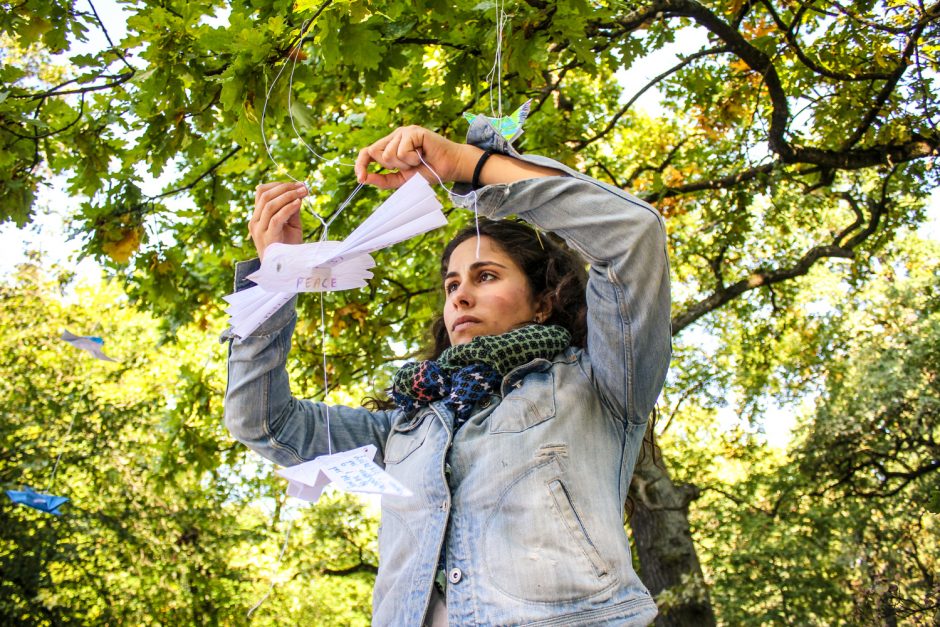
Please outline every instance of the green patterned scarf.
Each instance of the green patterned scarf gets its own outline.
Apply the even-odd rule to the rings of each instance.
[[[497,391],[502,378],[515,368],[537,358],[549,359],[570,344],[571,334],[561,326],[531,324],[497,336],[478,336],[467,343],[447,348],[436,361],[409,362],[398,371],[393,380],[392,397],[405,412],[410,412],[418,407],[443,398],[455,413],[458,426],[466,419],[477,401]]]

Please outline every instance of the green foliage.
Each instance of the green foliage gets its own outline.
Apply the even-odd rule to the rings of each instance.
[[[5,306],[0,314],[0,404],[4,408],[0,429],[0,482],[5,490],[26,485],[70,498],[59,518],[14,504],[4,496],[0,507],[0,622],[6,624],[247,624],[246,611],[265,594],[289,523],[292,528],[290,548],[277,571],[278,593],[253,616],[253,624],[367,624],[371,584],[375,569],[375,514],[349,498],[333,497],[316,508],[284,509],[283,483],[270,480],[270,467],[258,468],[253,454],[233,443],[221,423],[221,404],[224,388],[224,347],[216,342],[220,322],[213,318],[210,329],[179,328],[177,342],[162,344],[156,320],[129,307],[118,286],[74,287],[66,274],[49,277],[31,264],[0,288]],[[57,338],[62,328],[104,336],[106,353],[120,360],[117,365],[95,360]]]
[[[880,282],[868,285],[856,299],[857,308],[845,314],[826,339],[843,356],[827,365],[825,390],[820,400],[816,423],[806,436],[804,470],[830,489],[862,497],[903,493],[935,514],[940,514],[940,337],[940,248],[934,242],[917,242],[907,263],[894,263],[882,269]]]
[[[700,350],[680,345],[681,376],[673,388],[693,390],[678,418],[668,422],[659,442],[675,456],[679,481],[692,481],[705,492],[692,511],[693,530],[717,612],[727,624],[891,624],[930,625],[938,614],[936,574],[940,565],[937,500],[940,489],[940,420],[937,415],[940,332],[937,322],[937,292],[940,287],[940,250],[936,243],[909,237],[878,258],[875,280],[857,288],[839,279],[838,268],[817,272],[795,285],[791,310],[762,323],[723,317],[730,343],[717,347],[710,363],[741,374],[724,380],[700,373]],[[771,392],[795,415],[809,390],[816,402],[806,404],[787,453],[768,443],[759,426],[774,417],[761,411]],[[734,429],[718,428],[715,409],[723,406],[720,392],[739,400],[736,410],[744,420]]]
[[[495,49],[495,3],[296,2],[268,0],[232,4],[203,0],[126,5],[128,31],[123,40],[80,55],[67,53],[74,42],[101,41],[105,33],[95,17],[76,2],[20,3],[5,18],[9,34],[2,42],[4,91],[0,101],[1,217],[22,224],[33,219],[35,192],[47,172],[66,174],[80,208],[72,214],[74,233],[85,241],[83,251],[109,266],[138,305],[160,313],[169,331],[202,315],[214,307],[237,259],[251,255],[245,239],[245,218],[256,184],[288,175],[309,180],[318,191],[313,210],[329,215],[351,187],[350,169],[313,159],[294,132],[319,153],[348,162],[359,148],[401,123],[421,123],[456,138],[466,129],[460,113],[496,107],[487,77]],[[877,249],[899,225],[919,221],[921,202],[937,178],[929,163],[937,110],[931,89],[936,63],[928,44],[917,54],[901,45],[912,32],[927,42],[936,22],[913,8],[860,6],[831,13],[764,4],[720,3],[687,7],[665,17],[652,7],[565,2],[513,4],[504,43],[504,109],[535,97],[533,113],[518,148],[549,154],[653,198],[668,218],[681,293],[676,312],[683,313],[739,281],[794,267],[811,248],[831,244],[855,255]],[[622,105],[641,85],[620,83],[616,73],[677,40],[677,29],[694,23],[708,29],[736,52],[703,51],[662,82],[667,119],[648,119]],[[369,302],[399,302],[403,307],[369,313],[397,344],[413,350],[420,335],[398,319],[423,307],[414,300],[434,286],[433,274],[420,274],[396,252],[382,259],[382,276],[374,282]],[[358,354],[350,373],[397,356],[375,345],[363,351],[343,341],[342,354]],[[337,234],[348,232],[382,196],[368,192],[349,209]],[[884,98],[881,75],[907,66]],[[792,112],[768,91],[778,85],[793,99]],[[761,55],[773,55],[773,72],[755,67]],[[428,253],[439,248],[444,233],[428,236]],[[162,192],[153,192],[150,177],[167,181]],[[922,136],[925,153],[904,143]],[[263,132],[279,167],[267,157],[262,136]],[[422,255],[418,269],[434,265]],[[726,18],[729,31],[713,27]]]
[[[25,622],[202,623],[236,623],[262,594],[289,520],[305,548],[285,554],[280,585],[256,618],[274,624],[355,624],[365,621],[374,551],[351,502],[302,514],[283,510],[278,488],[220,428],[221,347],[210,349],[236,262],[254,255],[245,228],[256,184],[289,176],[311,182],[314,212],[329,216],[355,186],[348,165],[358,149],[403,123],[419,123],[457,140],[466,129],[461,113],[513,108],[532,97],[533,110],[517,148],[548,155],[653,200],[667,219],[675,296],[676,357],[660,423],[662,446],[676,479],[706,488],[693,513],[693,529],[719,616],[727,623],[866,622],[892,608],[915,623],[927,613],[903,603],[930,603],[913,565],[936,569],[935,473],[905,479],[937,456],[913,435],[936,420],[935,292],[866,293],[901,232],[922,222],[924,201],[938,183],[937,7],[881,0],[866,2],[528,2],[508,6],[501,86],[489,82],[497,27],[496,2],[330,0],[145,0],[124,4],[128,33],[112,42],[92,11],[76,0],[0,1],[0,220],[26,226],[46,209],[37,205],[39,186],[63,179],[74,202],[66,211],[73,234],[114,280],[75,306],[52,297],[57,287],[33,272],[4,288],[3,424],[0,475],[6,485],[44,480],[58,451],[65,451],[59,480],[76,497],[61,521],[6,506],[2,520],[2,616]],[[418,351],[440,302],[437,255],[443,241],[469,217],[454,212],[449,227],[377,254],[378,266],[368,289],[328,295],[326,326],[331,400],[353,403],[384,388],[395,362]],[[303,296],[290,367],[297,395],[323,397],[319,300]],[[769,399],[796,407],[808,395],[821,403],[799,446],[784,457],[766,448],[761,431]],[[117,367],[61,357],[62,345],[37,320],[88,330],[97,320],[123,362]],[[643,67],[653,53],[678,44],[685,53],[676,69],[654,82],[665,98],[656,117],[627,106],[648,84],[622,80],[622,70]],[[347,235],[386,194],[367,189],[336,221],[332,235]],[[908,247],[890,262],[913,276],[930,265]],[[693,575],[665,601],[678,606],[700,589]],[[741,430],[729,432],[715,422],[730,412],[740,416]],[[883,302],[918,314],[899,323]],[[317,221],[305,215],[309,238],[318,237]],[[346,522],[332,529],[320,510]],[[258,505],[273,502],[275,524]],[[303,142],[330,160],[314,159]]]

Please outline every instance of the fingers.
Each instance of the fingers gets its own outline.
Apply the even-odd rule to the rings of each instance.
[[[399,128],[360,151],[355,162],[355,174],[358,181],[384,189],[397,189],[415,175],[421,174],[430,182],[456,180],[452,177],[457,168],[458,145],[433,132],[418,126],[408,126]],[[309,193],[302,183],[272,182],[260,185],[256,188],[255,205],[249,225],[249,231],[261,257],[266,246],[273,242],[302,243],[302,232],[299,211],[303,199]],[[374,162],[387,171],[370,173],[369,168]]]
[[[380,189],[397,189],[413,176],[418,173],[416,169],[409,172],[368,173],[360,182],[374,186]]]
[[[301,183],[274,182],[261,185],[256,189],[255,206],[249,225],[249,233],[261,258],[266,247],[272,243],[279,242],[293,244],[302,242],[302,229],[299,212],[303,199],[308,193],[306,187]]]
[[[386,168],[405,169],[416,168],[421,162],[417,152],[423,147],[423,139],[424,129],[417,127],[405,127],[398,129],[393,133],[381,153],[380,163]]]
[[[359,182],[373,185],[385,189],[399,187],[420,170],[424,175],[427,169],[422,165],[428,161],[428,154],[434,152],[434,144],[448,141],[437,135],[417,125],[399,128],[360,151],[355,164],[355,173]],[[385,169],[398,171],[387,173],[370,173],[368,169],[371,163],[376,163]],[[425,176],[429,180],[435,180],[428,171]]]
[[[300,183],[273,182],[261,185],[256,189],[255,202],[255,208],[251,219],[251,223],[265,222],[264,226],[267,226],[266,222],[285,205],[294,201],[301,199],[307,195],[306,187]]]

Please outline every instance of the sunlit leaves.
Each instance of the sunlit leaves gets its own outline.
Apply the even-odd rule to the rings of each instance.
[[[109,510],[80,520],[103,520],[109,541],[127,543],[128,554],[106,556],[87,547],[76,562],[103,573],[106,586],[139,592],[159,575],[169,583],[149,607],[142,593],[110,607],[96,601],[78,604],[101,622],[176,621],[188,593],[214,598],[211,610],[235,617],[235,606],[265,592],[265,582],[226,578],[217,552],[232,550],[243,565],[280,547],[264,516],[240,511],[250,530],[228,544],[222,529],[236,515],[211,507],[234,493],[269,496],[274,485],[255,476],[242,482],[220,468],[246,462],[218,425],[220,372],[204,365],[223,319],[220,296],[229,291],[234,264],[255,254],[245,232],[256,184],[289,175],[310,182],[315,194],[304,215],[307,237],[319,236],[317,215],[330,216],[355,185],[349,163],[360,148],[401,124],[420,123],[459,140],[467,128],[461,113],[512,109],[531,97],[534,111],[516,148],[547,155],[652,200],[666,218],[673,275],[674,315],[696,314],[676,341],[677,355],[660,429],[667,458],[679,479],[739,491],[735,508],[715,497],[695,523],[724,621],[782,622],[784,601],[819,623],[850,607],[835,582],[850,576],[852,590],[886,594],[883,575],[863,575],[846,564],[867,552],[892,565],[870,541],[858,550],[839,534],[846,515],[837,505],[787,501],[787,520],[751,516],[794,486],[771,480],[788,463],[761,449],[760,427],[769,395],[784,403],[842,380],[864,386],[929,358],[928,347],[901,333],[892,347],[911,359],[829,369],[828,361],[858,356],[839,341],[841,333],[876,338],[835,322],[863,303],[861,291],[900,231],[923,220],[923,201],[939,179],[929,148],[907,159],[882,158],[886,145],[936,142],[937,20],[916,3],[888,1],[853,3],[750,3],[734,0],[681,4],[695,14],[647,13],[643,2],[480,2],[340,0],[164,1],[127,4],[128,34],[112,48],[83,2],[29,0],[4,6],[0,100],[0,219],[30,223],[37,189],[54,174],[67,178],[72,232],[122,286],[119,320],[134,306],[154,314],[143,336],[199,347],[178,365],[164,355],[159,367],[122,370],[136,400],[129,401],[111,378],[94,389],[80,386],[81,376],[64,376],[63,399],[28,381],[16,401],[48,417],[80,399],[101,445],[110,433],[134,454],[116,453],[103,473]],[[453,210],[450,227],[376,254],[378,265],[368,289],[326,295],[322,337],[318,298],[302,296],[290,367],[298,396],[323,397],[322,356],[326,351],[332,399],[353,402],[382,390],[396,361],[418,354],[441,301],[437,276],[441,244],[470,214]],[[879,423],[861,403],[832,387],[832,434],[819,426],[819,440],[844,453],[838,412],[865,415],[883,431],[899,432],[923,406],[888,387]],[[649,64],[650,54],[677,43],[687,64],[655,85],[665,97],[654,114],[625,106],[647,83],[622,81],[620,71]],[[369,576],[348,586],[356,611],[270,608],[270,622],[348,624],[363,620]],[[359,195],[332,227],[336,236],[346,235],[387,195],[371,189]],[[66,612],[33,571],[44,557],[30,547],[14,568],[25,589]],[[805,572],[808,553],[799,538],[812,531],[838,556],[819,575]],[[807,158],[854,150],[876,155],[878,166],[821,165]],[[880,513],[892,538],[919,537],[891,502]],[[28,421],[16,427],[36,449],[50,448],[56,431]],[[492,81],[499,5],[507,10],[499,86]],[[151,519],[144,501],[120,500],[121,485],[149,494],[151,480],[161,500]],[[818,247],[845,247],[838,258],[794,271]],[[47,463],[14,448],[18,472],[40,474]],[[304,598],[312,588],[291,582],[274,600]],[[715,423],[734,411],[743,430],[725,433]],[[757,564],[783,572],[776,582],[752,577]],[[345,549],[329,541],[343,559],[314,558],[331,569],[345,568]],[[200,481],[215,486],[207,506],[193,494]],[[125,522],[163,519],[160,533]],[[53,527],[28,532],[54,547]],[[818,476],[838,467],[837,460],[821,456]],[[134,427],[130,416],[147,415],[152,432]],[[55,564],[79,582],[83,566]],[[52,367],[39,358],[40,375],[58,381]],[[100,44],[72,55],[73,40]],[[10,370],[34,365],[16,352]],[[75,490],[97,490],[104,480],[90,479]],[[57,318],[37,308],[28,321]],[[848,443],[879,449],[859,434]],[[120,562],[134,563],[133,574],[116,572]],[[893,395],[910,406],[891,413]],[[714,20],[725,20],[724,40],[720,42]],[[23,343],[43,344],[20,328]],[[772,79],[783,99],[770,101]],[[64,589],[97,598],[77,584]],[[96,452],[72,444],[90,460]]]
[[[691,522],[717,612],[730,623],[746,625],[780,622],[794,615],[811,622],[874,623],[890,614],[920,624],[930,622],[937,593],[931,578],[940,563],[936,532],[940,469],[938,461],[937,332],[938,257],[936,244],[911,237],[871,261],[878,270],[875,281],[858,287],[843,279],[844,267],[820,267],[776,296],[776,303],[746,297],[722,314],[713,335],[686,331],[678,338],[674,368],[658,423],[661,445],[670,452],[677,481],[691,481],[704,492],[692,508]],[[768,437],[780,419],[792,424],[795,434],[787,450]],[[772,396],[782,407],[767,412]]]
[[[306,623],[367,624],[371,583],[375,573],[374,514],[349,497],[326,497],[321,508],[285,508],[282,481],[273,480],[270,464],[259,468],[258,458],[233,442],[221,422],[226,347],[216,341],[223,321],[212,315],[208,326],[177,328],[175,343],[162,343],[157,321],[132,309],[117,285],[102,283],[93,287],[70,285],[68,274],[50,276],[32,264],[0,287],[5,305],[0,316],[0,397],[2,401],[0,479],[6,489],[27,485],[71,498],[58,518],[12,504],[5,496],[0,504],[0,562],[4,575],[0,589],[0,620],[5,624],[94,623],[243,624],[246,610],[264,595],[285,537],[286,525],[293,519],[292,549],[280,562],[282,588],[255,617],[254,623],[265,625]],[[104,336],[106,352],[121,362],[100,362],[57,339],[61,329]],[[166,259],[153,267],[154,273],[166,274]],[[61,454],[53,483],[51,472]]]

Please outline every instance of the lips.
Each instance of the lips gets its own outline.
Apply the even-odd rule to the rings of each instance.
[[[459,327],[463,325],[475,323],[479,323],[481,321],[475,317],[469,316],[460,316],[454,323],[452,327],[452,332],[457,331]]]

